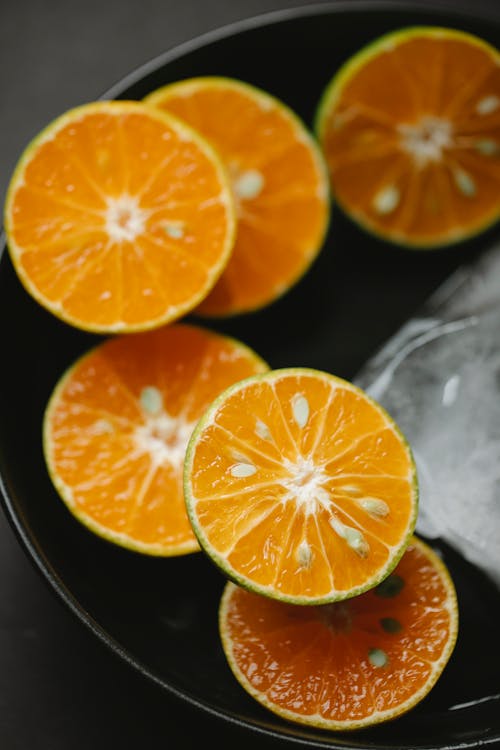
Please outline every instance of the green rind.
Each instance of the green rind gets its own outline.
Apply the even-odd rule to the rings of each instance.
[[[265,694],[254,688],[240,669],[233,654],[233,643],[227,632],[225,624],[232,592],[236,586],[231,582],[226,583],[219,605],[218,620],[220,639],[228,663],[234,676],[245,692],[270,711],[288,721],[321,729],[339,731],[354,731],[394,720],[409,711],[417,705],[429,694],[444,670],[452,654],[456,644],[459,626],[459,617],[456,591],[449,572],[443,562],[429,546],[415,536],[409,542],[420,548],[436,568],[447,591],[450,608],[450,635],[440,658],[435,662],[431,675],[426,683],[412,697],[395,708],[382,711],[365,719],[341,722],[325,720],[322,716],[304,716],[281,708],[266,698]]]
[[[418,514],[419,496],[417,469],[410,444],[395,421],[383,407],[356,385],[337,376],[311,368],[301,367],[273,369],[266,373],[250,376],[227,388],[214,400],[197,423],[187,447],[184,465],[184,494],[188,516],[200,546],[225,577],[247,590],[287,603],[308,606],[321,605],[352,598],[380,584],[395,568],[409,544],[415,529]],[[310,375],[334,382],[359,393],[377,409],[400,437],[407,451],[412,470],[413,510],[408,522],[408,527],[399,547],[387,564],[380,571],[378,575],[373,577],[365,584],[349,590],[319,597],[290,596],[282,593],[271,587],[264,587],[239,574],[229,566],[225,558],[212,548],[206,537],[198,521],[194,507],[195,503],[190,483],[194,454],[198,440],[205,427],[212,423],[214,416],[226,398],[251,383],[263,380],[268,381],[287,374],[294,375]]]
[[[89,102],[73,108],[54,119],[29,142],[22,153],[15,167],[8,185],[4,209],[4,224],[8,251],[18,278],[27,292],[45,309],[59,319],[73,327],[92,333],[105,334],[144,332],[177,320],[194,309],[209,293],[222,274],[232,253],[237,233],[236,207],[231,186],[227,172],[217,152],[206,139],[180,119],[167,113],[132,100]],[[104,325],[80,320],[68,314],[46,299],[21,269],[19,257],[23,250],[13,241],[12,214],[12,205],[17,188],[22,184],[24,172],[38,147],[55,136],[57,132],[79,117],[92,112],[106,112],[112,110],[127,112],[142,112],[163,122],[171,128],[195,143],[214,165],[221,187],[221,191],[227,211],[228,229],[226,244],[219,263],[213,270],[204,288],[187,303],[175,307],[175,313],[166,313],[145,323]]]
[[[77,368],[88,358],[92,356],[111,339],[106,339],[82,354],[68,367],[59,379],[54,388],[45,407],[42,424],[42,448],[47,471],[54,487],[66,507],[76,520],[93,533],[108,542],[140,554],[158,557],[174,557],[202,551],[196,540],[189,540],[181,544],[171,545],[153,544],[141,542],[128,535],[113,531],[93,520],[86,514],[80,511],[71,498],[71,488],[63,482],[56,472],[52,456],[52,447],[51,430],[52,414],[57,405],[61,393]],[[184,323],[177,323],[176,327],[194,329],[229,342],[248,355],[249,359],[255,361],[264,373],[269,370],[269,366],[252,348],[235,338],[200,326]]]
[[[336,103],[346,82],[368,61],[384,50],[414,37],[424,35],[436,38],[444,37],[462,39],[483,49],[500,63],[500,53],[495,47],[484,40],[468,32],[457,29],[435,26],[409,26],[378,37],[346,60],[333,76],[321,95],[313,120],[313,127],[318,143],[323,144],[324,131],[328,113]],[[335,192],[334,187],[330,184],[332,198],[342,210],[355,224],[372,237],[415,252],[444,249],[457,245],[482,234],[495,225],[500,220],[500,206],[495,214],[473,229],[464,231],[457,230],[453,235],[439,240],[434,239],[413,241],[406,236],[394,232],[384,233],[366,221],[365,217],[343,203]]]
[[[319,175],[321,175],[325,206],[325,219],[323,227],[316,244],[305,258],[303,265],[294,276],[289,279],[282,289],[273,293],[268,300],[252,306],[237,307],[225,312],[206,312],[198,310],[193,311],[200,317],[214,319],[226,319],[260,311],[282,298],[298,284],[311,267],[323,248],[327,236],[330,230],[332,214],[331,207],[332,197],[328,170],[321,147],[314,133],[307,126],[303,120],[290,106],[274,95],[254,85],[236,78],[224,76],[200,76],[185,79],[168,84],[157,89],[146,96],[143,101],[154,107],[165,98],[165,94],[174,93],[187,88],[209,86],[216,88],[225,88],[229,87],[246,92],[250,97],[273,107],[286,114],[308,145]]]

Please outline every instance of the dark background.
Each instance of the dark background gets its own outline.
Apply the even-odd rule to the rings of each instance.
[[[284,744],[253,735],[243,739],[237,729],[175,701],[116,658],[61,605],[29,563],[0,510],[0,750],[88,750],[142,748],[152,744],[183,750],[205,743],[222,748],[279,748]],[[1,95],[0,190],[2,205],[12,169],[26,143],[53,118],[72,106],[98,98],[103,92],[136,67],[176,45],[208,31],[237,20],[288,7],[308,5],[306,0],[87,0],[0,0],[0,91]],[[500,0],[436,1],[427,5],[469,8],[500,17]]]

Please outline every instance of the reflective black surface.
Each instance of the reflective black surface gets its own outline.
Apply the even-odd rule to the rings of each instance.
[[[21,288],[5,251],[0,264],[2,335],[0,468],[5,494],[5,510],[28,553],[58,595],[101,640],[142,675],[153,703],[163,700],[181,724],[213,715],[223,720],[205,725],[230,743],[239,725],[250,742],[272,741],[336,747],[477,747],[500,736],[500,700],[490,697],[500,692],[500,658],[495,639],[500,611],[500,595],[482,575],[446,548],[441,549],[456,581],[462,627],[455,652],[442,678],[425,701],[407,716],[384,726],[351,735],[325,733],[285,723],[260,708],[235,682],[225,662],[218,639],[216,615],[224,580],[202,554],[170,560],[150,559],[109,545],[80,526],[59,502],[45,470],[41,446],[41,420],[46,401],[58,377],[75,357],[99,339],[70,328],[42,310]],[[467,244],[435,253],[409,253],[366,236],[334,209],[329,236],[320,257],[302,282],[280,301],[260,313],[214,324],[213,328],[233,334],[255,348],[273,366],[309,365],[351,379],[369,356],[406,320],[457,265],[475,256],[500,236],[498,228]],[[365,42],[390,29],[414,23],[442,24],[471,31],[500,46],[500,26],[492,20],[414,5],[348,2],[289,14],[211,37],[170,52],[105,95],[138,99],[159,85],[190,75],[219,74],[235,76],[262,87],[282,98],[310,124],[321,91],[339,64]],[[117,690],[124,671],[122,663],[116,670]],[[78,690],[78,671],[68,690]],[[116,745],[121,732],[118,716]],[[177,727],[177,744],[183,734]],[[97,688],[103,714],[101,689]]]

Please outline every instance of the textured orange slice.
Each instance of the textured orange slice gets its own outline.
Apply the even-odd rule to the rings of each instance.
[[[444,28],[418,27],[390,33],[377,40],[347,61],[334,77],[324,93],[318,110],[316,128],[328,164],[334,197],[353,220],[383,238],[413,247],[433,247],[455,242],[476,234],[500,218],[500,53],[482,40],[464,32]]]
[[[428,546],[414,538],[394,572],[376,588],[348,601],[317,607],[300,607],[272,600],[247,591],[231,583],[227,584],[220,604],[219,621],[222,644],[230,666],[236,678],[249,694],[273,713],[293,722],[334,730],[353,730],[392,719],[408,711],[427,695],[441,675],[455,646],[458,627],[458,613],[455,589],[447,568]]]
[[[230,387],[219,396],[200,420],[189,443],[185,465],[185,494],[189,517],[202,547],[226,575],[247,588],[270,597],[298,604],[324,603],[351,597],[377,584],[392,570],[404,551],[414,527],[417,509],[417,483],[415,466],[409,446],[389,415],[360,389],[343,380],[323,372],[301,368],[290,368],[257,375]]]
[[[175,324],[154,331],[120,336],[100,344],[76,362],[57,384],[46,410],[44,426],[44,449],[49,472],[62,499],[75,517],[97,534],[117,544],[148,554],[170,556],[197,551],[199,547],[186,514],[182,488],[182,469],[187,442],[198,419],[213,399],[230,384],[268,368],[252,350],[235,340],[195,326]]]
[[[170,116],[138,102],[95,102],[72,110],[53,121],[25,150],[12,177],[5,207],[5,222],[9,251],[20,280],[35,299],[52,313],[76,327],[97,332],[128,332],[153,328],[179,317],[195,307],[213,286],[227,262],[234,243],[235,213],[231,189],[224,169],[213,149],[187,126]]]
[[[220,77],[199,77],[168,85],[145,97],[148,103],[182,118],[210,141],[223,160],[231,176],[238,214],[238,232],[233,255],[218,283],[196,310],[199,314],[211,316],[222,316],[245,312],[265,306],[289,290],[302,277],[321,249],[329,217],[328,175],[319,148],[300,119],[282,102],[266,92],[237,80]]]

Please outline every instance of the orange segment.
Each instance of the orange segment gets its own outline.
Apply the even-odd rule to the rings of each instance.
[[[201,314],[210,316],[229,315],[263,307],[287,291],[301,278],[320,250],[327,226],[329,210],[327,173],[320,153],[302,121],[281,102],[267,93],[240,81],[219,77],[199,77],[168,85],[147,96],[145,101],[157,108],[174,114],[192,126],[211,142],[221,156],[231,176],[238,211],[238,228],[236,244],[231,260],[216,286],[196,310]]]
[[[416,469],[409,446],[388,414],[359,388],[330,374],[304,368],[289,368],[251,377],[227,389],[216,399],[199,422],[190,441],[185,462],[185,494],[189,517],[202,547],[226,575],[247,588],[269,597],[300,604],[315,604],[349,598],[376,584],[394,567],[404,551],[415,524],[417,509]]]
[[[109,339],[79,359],[57,384],[46,410],[44,425],[44,448],[48,469],[54,484],[70,511],[91,530],[112,542],[147,554],[169,556],[197,551],[199,547],[186,514],[182,488],[182,468],[186,446],[196,422],[213,399],[230,384],[267,369],[265,363],[252,351],[238,341],[194,326],[177,324],[152,331]]]
[[[393,32],[377,40],[348,60],[332,79],[321,100],[316,119],[316,129],[328,164],[333,194],[346,213],[365,228],[386,239],[414,247],[434,247],[461,240],[478,233],[497,220],[500,214],[500,53],[482,40],[464,32],[444,28],[416,27]]]
[[[67,112],[48,126],[26,149],[11,179],[5,209],[5,221],[9,250],[20,280],[39,303],[71,325],[96,332],[130,332],[153,328],[174,320],[193,309],[214,285],[230,257],[235,237],[235,209],[230,184],[218,156],[202,138],[177,119],[141,103],[120,101],[88,104]]]
[[[408,711],[427,695],[441,675],[455,646],[458,624],[456,593],[448,571],[442,562],[428,546],[414,538],[394,572],[378,587],[348,601],[316,607],[300,607],[257,595],[227,582],[220,604],[219,625],[223,648],[234,675],[248,693],[269,710],[287,720],[331,730],[353,730],[392,719]]]

